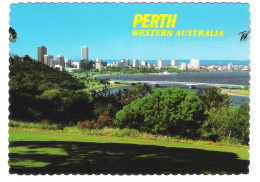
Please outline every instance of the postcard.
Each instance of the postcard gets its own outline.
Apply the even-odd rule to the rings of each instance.
[[[19,3],[10,5],[9,52],[9,174],[16,174],[136,174],[235,174],[249,174],[250,124],[250,37],[251,33],[249,3],[182,3]]]

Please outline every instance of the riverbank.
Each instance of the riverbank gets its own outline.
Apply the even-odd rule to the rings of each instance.
[[[246,90],[235,90],[221,89],[221,93],[230,95],[241,96],[250,96],[250,91]]]

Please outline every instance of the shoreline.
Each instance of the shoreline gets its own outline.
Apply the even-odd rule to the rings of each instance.
[[[166,71],[164,71],[168,73],[166,74],[163,73],[165,72],[155,73],[135,73],[129,74],[125,73],[115,74],[105,74],[91,75],[95,77],[98,76],[107,76],[122,75],[168,75],[173,74],[173,75],[185,73],[227,73],[242,72],[251,72],[249,71],[244,71],[240,70],[242,71],[190,71],[184,72],[186,71],[181,72],[183,71],[179,72],[175,72],[171,73]]]

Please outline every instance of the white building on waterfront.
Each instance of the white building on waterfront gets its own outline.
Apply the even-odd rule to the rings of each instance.
[[[177,60],[171,60],[171,66],[177,66]]]
[[[190,63],[190,69],[195,70],[200,70],[200,60],[196,59],[191,59],[189,65]]]
[[[227,65],[227,70],[231,71],[232,69],[233,71],[233,67],[232,63],[231,63]]]
[[[166,61],[164,60],[159,59],[158,61],[157,59],[157,65],[158,69],[162,70],[160,69],[166,69],[167,68]]]
[[[187,64],[185,63],[181,63],[180,70],[187,70]]]
[[[137,59],[133,59],[133,67],[138,68],[139,68],[139,60]]]
[[[153,69],[154,68],[154,64],[148,63],[147,68],[149,69]]]

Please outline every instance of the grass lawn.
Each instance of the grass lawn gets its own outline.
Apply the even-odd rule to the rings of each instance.
[[[249,157],[249,147],[241,146],[224,146],[204,145],[181,143],[159,141],[139,139],[99,136],[92,136],[73,133],[58,132],[52,131],[41,131],[30,129],[11,128],[9,131],[9,157],[10,173],[33,174],[48,174],[70,173],[93,174],[97,174],[101,173],[106,174],[172,174],[191,174],[195,173],[206,174],[233,174],[248,173]]]

